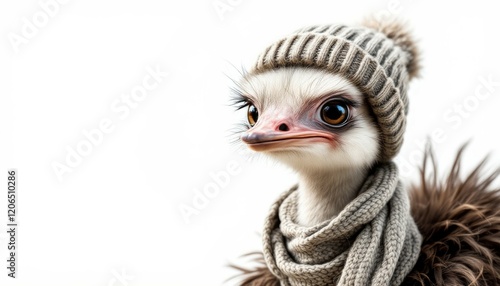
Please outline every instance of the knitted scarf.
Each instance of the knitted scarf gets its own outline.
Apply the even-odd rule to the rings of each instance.
[[[263,235],[263,251],[266,262],[272,273],[280,279],[282,285],[312,285],[316,286],[329,285],[400,285],[416,263],[420,250],[421,236],[409,211],[409,199],[398,178],[397,168],[394,163],[390,162],[376,166],[364,183],[357,197],[345,207],[339,215],[330,220],[311,227],[304,227],[296,224],[297,210],[297,186],[285,193],[274,203],[266,220]]]

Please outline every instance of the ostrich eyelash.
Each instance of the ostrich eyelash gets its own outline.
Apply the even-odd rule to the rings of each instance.
[[[234,95],[231,100],[231,105],[235,107],[236,111],[244,108],[249,106],[249,105],[253,104],[249,98],[249,97],[246,96],[238,92],[235,92]]]

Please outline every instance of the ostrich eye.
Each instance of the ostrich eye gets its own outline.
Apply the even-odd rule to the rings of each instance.
[[[347,121],[349,117],[349,110],[347,104],[340,101],[336,100],[334,101],[330,101],[324,104],[321,108],[321,117],[324,122],[330,125],[338,127],[343,126]]]
[[[249,105],[248,110],[248,115],[247,113],[248,119],[249,125],[253,127],[256,123],[258,119],[258,113],[257,108],[253,105]]]

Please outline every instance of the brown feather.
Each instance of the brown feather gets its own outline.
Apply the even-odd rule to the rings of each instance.
[[[423,237],[423,243],[419,259],[413,270],[407,278],[405,285],[469,285],[473,286],[488,285],[500,285],[500,189],[490,187],[499,174],[498,170],[486,176],[482,175],[486,159],[480,162],[475,169],[463,179],[460,175],[462,154],[465,148],[465,144],[459,151],[449,174],[444,182],[439,182],[437,178],[437,166],[435,158],[429,147],[426,152],[421,172],[420,186],[412,186],[410,193],[412,214]]]
[[[235,285],[244,286],[280,286],[280,282],[278,278],[271,273],[266,264],[262,252],[252,252],[243,256],[251,257],[256,266],[252,268],[246,268],[232,264],[228,265],[240,273],[230,279],[237,279],[241,280]]]

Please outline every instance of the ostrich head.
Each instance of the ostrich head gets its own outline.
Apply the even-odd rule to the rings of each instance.
[[[335,217],[349,202],[355,198],[371,167],[379,161],[389,160],[397,153],[402,142],[408,103],[406,96],[406,85],[410,77],[416,74],[415,53],[411,53],[413,46],[399,25],[381,25],[376,21],[367,25],[373,28],[350,28],[340,25],[305,28],[271,46],[260,57],[253,71],[246,75],[239,85],[237,102],[240,108],[247,108],[247,129],[239,137],[250,149],[264,154],[293,168],[299,174],[298,195],[298,223],[307,227]]]
[[[241,134],[241,140],[252,150],[260,152],[289,166],[297,172],[300,179],[299,186],[300,198],[302,203],[299,207],[299,222],[305,225],[311,225],[322,221],[339,213],[343,207],[357,195],[356,191],[360,186],[369,168],[378,160],[380,146],[378,130],[362,92],[342,76],[315,69],[305,68],[282,68],[246,78],[241,87],[241,95],[240,102],[247,110],[248,129]]]

